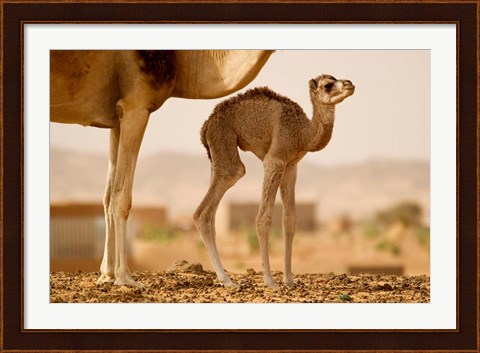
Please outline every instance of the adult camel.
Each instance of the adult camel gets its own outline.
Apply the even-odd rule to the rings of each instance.
[[[244,87],[254,79],[273,52],[265,50],[103,50],[55,50],[50,52],[50,121],[60,123],[72,123],[110,129],[109,162],[105,194],[103,199],[106,223],[106,237],[100,277],[96,283],[113,282],[117,285],[138,285],[132,278],[127,262],[125,245],[126,224],[131,206],[134,172],[140,147],[150,114],[160,108],[169,97],[196,99],[205,99],[223,97]]]

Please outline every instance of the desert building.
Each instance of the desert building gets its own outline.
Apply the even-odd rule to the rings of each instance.
[[[225,233],[231,231],[239,231],[247,229],[255,229],[255,222],[258,210],[259,203],[253,202],[231,202],[226,205],[220,206],[217,215],[216,226],[219,231]],[[316,206],[315,202],[297,202],[296,206],[297,214],[297,231],[312,232],[317,229]],[[282,227],[282,204],[276,203],[274,206],[272,224],[272,230],[280,230]]]
[[[65,203],[55,202],[50,204],[50,271],[95,271],[99,269],[103,254],[106,229],[103,205],[99,202]],[[166,208],[162,206],[140,206],[132,207],[127,228],[127,235],[126,244],[128,261],[132,265],[131,257],[133,237],[139,235],[146,225],[157,227],[165,227],[168,223],[168,216]]]
[[[103,252],[103,246],[105,239],[105,221],[103,211],[103,205],[99,203],[64,203],[55,203],[50,205],[50,266],[52,271],[98,270]]]
[[[147,227],[152,227],[158,229],[165,228],[169,226],[168,215],[167,209],[162,206],[146,206],[140,205],[132,207],[129,217],[129,221],[135,224],[136,228],[135,235],[141,235],[142,231]]]

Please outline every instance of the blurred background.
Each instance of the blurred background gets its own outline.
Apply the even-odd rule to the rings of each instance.
[[[322,151],[308,154],[299,164],[296,190],[299,221],[293,248],[293,273],[354,273],[363,272],[412,275],[429,274],[430,208],[430,52],[421,50],[305,50],[301,51],[279,50],[272,56],[258,76],[246,89],[258,86],[267,86],[299,103],[310,117],[312,110],[308,92],[308,80],[323,73],[350,80],[356,85],[355,94],[337,106],[334,133],[329,145]],[[128,224],[128,243],[129,263],[132,270],[162,271],[178,259],[201,263],[207,270],[212,267],[200,237],[193,225],[192,214],[208,189],[210,174],[210,165],[199,136],[201,126],[216,105],[225,98],[214,100],[188,100],[172,98],[152,115],[145,135],[136,170],[133,194],[133,205]],[[50,123],[50,238],[51,271],[98,271],[103,253],[105,230],[102,201],[107,169],[109,130]],[[224,196],[217,214],[217,240],[221,259],[227,271],[244,272],[249,268],[262,270],[254,223],[260,197],[263,174],[262,163],[251,154],[240,152],[248,173]],[[283,243],[281,233],[281,204],[278,196],[270,239],[271,266],[273,270],[283,270]]]

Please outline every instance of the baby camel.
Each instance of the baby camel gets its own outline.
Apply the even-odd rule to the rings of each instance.
[[[202,237],[220,282],[229,288],[238,286],[226,274],[218,256],[215,238],[215,214],[220,201],[226,191],[245,175],[245,168],[239,157],[237,146],[244,151],[251,151],[263,162],[264,174],[262,197],[256,220],[256,228],[262,260],[264,284],[268,287],[278,287],[270,272],[268,249],[268,238],[272,220],[272,211],[279,185],[284,209],[282,219],[285,249],[284,266],[284,283],[289,287],[293,286],[293,276],[291,272],[291,249],[296,226],[295,191],[297,164],[307,152],[318,151],[324,148],[330,140],[334,123],[335,106],[354,93],[355,86],[348,80],[337,80],[332,76],[324,74],[309,81],[311,102],[313,106],[313,119],[309,119],[298,104],[276,93],[265,87],[253,89],[218,104],[201,129],[201,140],[211,161],[212,173],[209,190],[195,212],[194,219],[196,226]]]

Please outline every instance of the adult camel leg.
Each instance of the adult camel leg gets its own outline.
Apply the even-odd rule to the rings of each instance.
[[[118,126],[111,129],[110,134],[109,163],[107,177],[106,187],[103,201],[106,225],[106,234],[104,254],[100,269],[101,275],[97,282],[97,284],[114,281],[115,251],[115,231],[113,217],[113,212],[110,206],[111,196],[115,178],[120,130]]]
[[[216,272],[218,280],[227,287],[239,287],[226,274],[219,257],[216,243],[215,216],[219,204],[226,191],[234,185],[241,177],[245,175],[245,168],[239,157],[235,139],[229,139],[234,143],[230,146],[211,143],[212,173],[212,177],[209,189],[194,214],[194,222],[201,236]]]
[[[291,269],[292,245],[293,240],[296,228],[297,219],[295,199],[295,187],[297,171],[297,163],[287,165],[284,174],[280,183],[280,188],[283,205],[282,223],[283,227],[284,245],[285,250],[284,265],[284,283],[289,287],[293,287],[293,277]]]
[[[149,111],[143,107],[139,108],[129,105],[122,101],[117,102],[117,108],[120,118],[120,129],[118,155],[115,177],[111,197],[110,206],[113,216],[115,231],[115,285],[128,285],[139,286],[132,278],[127,264],[126,251],[126,224],[131,206],[133,180],[136,163],[140,147],[149,117]]]
[[[256,219],[256,229],[259,242],[262,261],[264,284],[269,287],[275,288],[278,287],[271,274],[268,251],[268,240],[272,222],[273,209],[276,195],[281,179],[285,169],[285,164],[283,161],[266,157],[264,160],[264,171],[265,173],[261,201]]]

